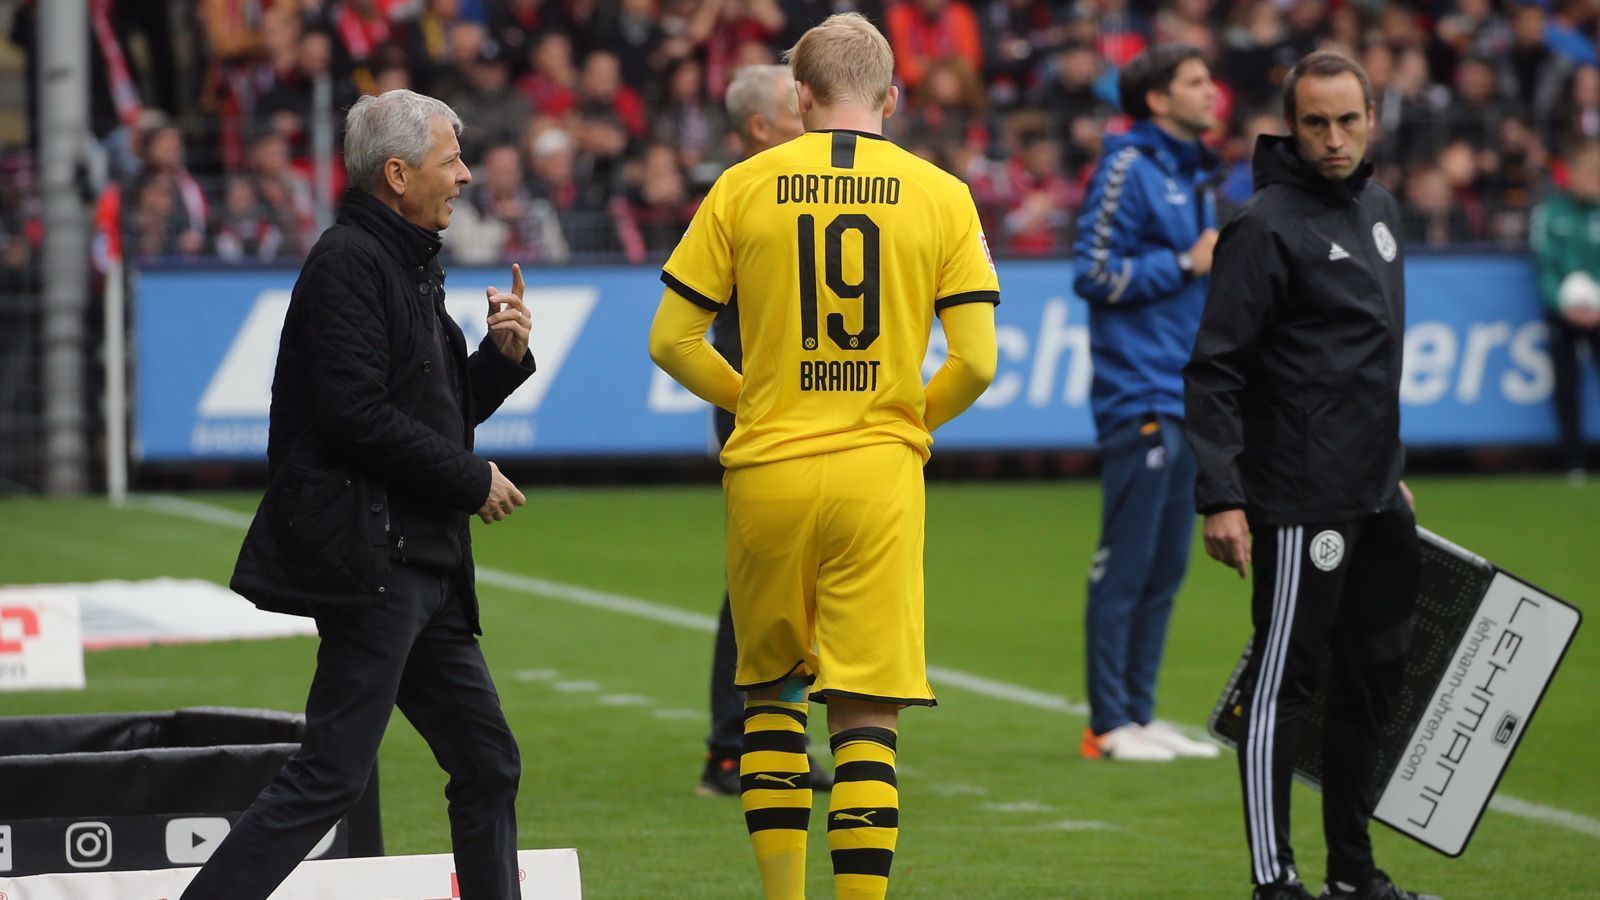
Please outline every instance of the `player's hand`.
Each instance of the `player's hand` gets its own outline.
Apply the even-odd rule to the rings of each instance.
[[[1203,528],[1204,545],[1208,555],[1238,571],[1241,578],[1248,578],[1251,559],[1251,538],[1244,510],[1232,509],[1206,516]]]
[[[524,281],[518,264],[512,264],[513,287],[511,293],[502,293],[492,286],[487,289],[489,333],[494,344],[505,357],[513,362],[519,362],[526,353],[531,331],[531,316],[523,300],[525,289]]]
[[[1416,505],[1413,494],[1404,481],[1400,480],[1398,483],[1399,490],[1408,507],[1409,507],[1414,514]]]
[[[1188,252],[1193,262],[1193,275],[1200,276],[1208,274],[1212,268],[1215,247],[1219,234],[1215,228],[1209,228],[1204,231]]]
[[[502,474],[497,465],[491,461],[491,483],[488,496],[477,514],[484,523],[493,523],[504,519],[513,513],[515,508],[526,505],[526,498],[518,488]]]

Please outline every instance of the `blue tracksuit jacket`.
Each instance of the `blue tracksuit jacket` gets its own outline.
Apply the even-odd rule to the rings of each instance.
[[[1091,181],[1078,226],[1074,250],[1074,291],[1090,304],[1091,352],[1094,368],[1090,407],[1102,438],[1118,424],[1136,416],[1155,414],[1183,419],[1184,388],[1181,372],[1191,353],[1207,291],[1207,277],[1186,279],[1178,264],[1178,255],[1191,247],[1204,229],[1216,227],[1215,203],[1207,183],[1218,162],[1201,144],[1177,141],[1148,120],[1135,125],[1127,134],[1106,138],[1106,150]]]

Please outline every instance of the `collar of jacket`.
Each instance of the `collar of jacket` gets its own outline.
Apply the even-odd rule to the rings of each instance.
[[[368,192],[355,188],[348,188],[343,196],[338,215],[339,223],[363,229],[376,237],[393,256],[406,266],[426,267],[435,259],[442,245],[440,235],[409,222]]]
[[[1349,177],[1336,181],[1326,178],[1313,166],[1301,157],[1292,136],[1261,135],[1258,140],[1252,162],[1252,169],[1255,189],[1259,191],[1269,184],[1278,183],[1289,185],[1337,203],[1355,203],[1375,170],[1371,162],[1363,161]]]
[[[1201,173],[1208,174],[1216,170],[1220,162],[1217,156],[1200,141],[1182,141],[1170,135],[1151,120],[1143,120],[1136,123],[1123,135],[1107,139],[1105,155],[1109,157],[1122,148],[1130,146],[1137,147],[1156,162],[1167,173],[1174,176]]]

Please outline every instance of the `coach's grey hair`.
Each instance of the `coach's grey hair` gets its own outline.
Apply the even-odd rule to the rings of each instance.
[[[459,137],[463,126],[458,114],[443,101],[408,90],[392,90],[377,96],[364,96],[350,108],[345,121],[344,154],[348,181],[352,185],[371,192],[382,183],[384,162],[397,157],[412,166],[420,166],[430,147],[432,123],[437,118],[445,119]]]
[[[777,120],[779,113],[776,87],[780,79],[792,86],[793,78],[789,67],[784,65],[748,65],[738,69],[725,93],[725,105],[730,123],[743,137],[749,117],[753,114],[761,114],[771,123]]]

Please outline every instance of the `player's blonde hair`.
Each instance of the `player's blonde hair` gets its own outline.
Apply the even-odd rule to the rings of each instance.
[[[855,102],[871,107],[881,106],[885,101],[893,78],[894,58],[889,43],[868,19],[858,13],[834,14],[809,30],[784,55],[792,70],[796,81],[807,85],[816,101],[825,106]]]

